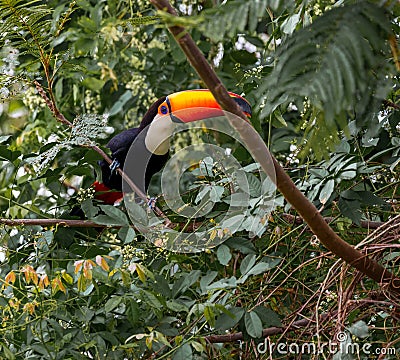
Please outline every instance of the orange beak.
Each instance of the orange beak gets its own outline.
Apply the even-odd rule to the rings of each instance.
[[[158,115],[170,115],[173,122],[181,122],[186,123],[224,115],[224,113],[212,94],[209,90],[205,89],[199,90],[188,90],[171,94],[166,99],[158,108]],[[229,94],[240,107],[247,117],[251,117],[251,106],[244,98],[236,94],[230,92]]]

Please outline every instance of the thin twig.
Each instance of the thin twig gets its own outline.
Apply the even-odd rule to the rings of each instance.
[[[385,222],[371,221],[363,220],[365,221],[361,221],[359,226],[363,228],[372,229],[377,229],[387,223]],[[281,215],[279,215],[287,221],[296,224],[296,225],[300,225],[304,223],[304,221],[301,217],[285,213]],[[324,221],[328,223],[329,224],[338,219],[334,217],[324,217]]]
[[[0,224],[8,226],[50,226],[73,227],[97,227],[102,228],[106,226],[104,225],[98,224],[92,221],[84,220],[59,219],[5,219],[0,219]]]

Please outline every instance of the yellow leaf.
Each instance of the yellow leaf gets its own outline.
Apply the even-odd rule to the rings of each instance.
[[[99,265],[103,270],[108,272],[109,271],[109,267],[106,261],[103,257],[98,255],[97,257],[96,255],[96,261],[97,265]]]
[[[146,341],[145,339],[146,345],[148,348],[149,349],[151,350],[152,349],[152,345],[153,339],[150,335],[149,337],[146,337]]]
[[[114,269],[110,271],[112,272],[109,273],[109,277],[111,277],[120,270],[118,269]]]
[[[82,292],[86,290],[86,280],[82,273],[78,278],[77,287],[78,287],[78,291]]]
[[[40,279],[38,286],[40,290],[42,290],[50,284],[50,282],[47,275],[45,274],[41,276]]]
[[[6,286],[7,285],[10,283],[14,283],[16,279],[16,276],[14,271],[9,272],[6,276],[5,279]]]
[[[83,264],[84,260],[78,260],[80,261],[75,261],[74,266],[75,266],[75,270],[74,271],[76,275],[80,270]]]
[[[33,303],[26,303],[23,308],[23,311],[28,312],[32,315],[34,313],[35,309],[35,304]]]
[[[140,280],[144,283],[146,280],[145,270],[143,268],[140,264],[136,264],[136,271]]]
[[[73,283],[73,279],[72,276],[65,272],[62,273],[62,278],[70,285],[74,284]]]
[[[213,229],[210,233],[210,239],[211,241],[214,240],[217,235],[217,230]]]
[[[83,274],[86,279],[91,280],[92,278],[92,270],[90,269],[84,268],[83,270]]]

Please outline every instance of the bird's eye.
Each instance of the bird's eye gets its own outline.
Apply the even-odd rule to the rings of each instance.
[[[163,115],[169,114],[168,113],[168,107],[165,105],[161,105],[159,109],[159,113]]]

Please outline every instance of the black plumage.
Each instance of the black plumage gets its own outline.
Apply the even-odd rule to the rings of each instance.
[[[142,191],[146,191],[150,182],[151,178],[154,174],[162,169],[168,159],[168,153],[164,155],[158,155],[150,154],[144,144],[144,139],[147,133],[148,126],[153,120],[157,114],[159,105],[165,101],[166,97],[162,97],[155,102],[149,109],[144,116],[138,128],[134,128],[128,129],[116,135],[108,142],[107,146],[111,151],[111,159],[119,163],[119,167],[125,171],[132,180]],[[121,176],[115,171],[111,171],[109,164],[103,160],[99,162],[102,172],[102,181],[108,188],[120,191],[128,192],[128,186],[122,185],[123,182]],[[130,148],[135,140],[140,142],[135,146],[134,160],[130,155],[131,162],[124,169],[125,162]],[[142,152],[139,154],[135,152]]]

